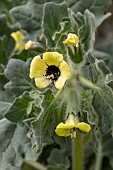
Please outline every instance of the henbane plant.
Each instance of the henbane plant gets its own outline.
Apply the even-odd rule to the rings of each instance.
[[[100,170],[113,169],[112,158],[113,153],[109,151],[113,148],[112,144],[113,114],[113,80],[112,67],[109,63],[109,55],[103,51],[101,59],[95,55],[97,51],[94,46],[96,34],[97,30],[104,20],[110,16],[110,13],[105,12],[111,5],[112,1],[99,0],[99,2],[94,0],[85,1],[81,0],[56,0],[52,1],[38,0],[29,0],[20,2],[12,2],[9,12],[8,1],[6,6],[2,1],[4,11],[7,11],[5,18],[1,13],[0,26],[5,23],[5,31],[1,26],[0,37],[1,48],[0,57],[0,79],[2,80],[0,83],[0,111],[0,142],[1,146],[0,153],[0,169],[3,170],[29,170],[35,169],[46,170]],[[106,54],[108,58],[104,60],[104,54]],[[108,162],[104,167],[104,160]],[[10,14],[8,19],[7,14]]]

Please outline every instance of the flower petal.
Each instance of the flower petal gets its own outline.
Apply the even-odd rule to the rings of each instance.
[[[76,127],[77,129],[78,127],[81,131],[85,132],[89,132],[90,128],[91,129],[90,125],[84,122],[81,122],[77,124]]]
[[[79,45],[79,39],[77,35],[72,33],[69,33],[67,39],[64,40],[63,43],[66,44],[72,45],[78,47]]]
[[[35,78],[35,83],[38,88],[44,88],[48,86],[48,85],[52,82],[47,79],[46,79],[45,75],[44,77]]]
[[[17,32],[12,32],[11,35],[17,43],[18,42],[19,42],[23,40],[24,39],[24,35],[19,31],[15,31]]]
[[[65,124],[69,125],[73,125],[75,128],[76,124],[78,124],[79,120],[78,122],[78,117],[75,118],[75,115],[71,113],[70,113],[65,123]]]
[[[43,60],[42,60],[40,56],[35,56],[37,57],[34,57],[31,63],[30,68],[30,78],[35,78],[45,75],[47,67],[47,66]]]
[[[59,62],[62,62],[63,58],[63,55],[57,52],[45,52],[43,55],[43,59],[47,65],[53,65],[57,66],[61,63]]]
[[[22,40],[24,39],[24,35],[19,31],[15,31],[17,32],[12,32],[11,35],[12,38],[13,36],[13,40],[14,39],[16,44],[15,45],[15,50],[20,51],[24,49],[25,45],[25,44]]]
[[[55,132],[58,136],[62,136],[66,137],[71,135],[70,130],[60,129],[56,129]]]
[[[55,130],[56,134],[59,136],[65,136],[66,137],[71,135],[71,133],[70,132],[73,127],[76,127],[72,125],[67,125],[61,122],[60,125],[59,123]]]
[[[69,79],[71,75],[71,70],[66,62],[63,60],[59,66],[59,68],[61,72],[61,76],[65,78],[65,80]]]
[[[57,89],[61,89],[64,85],[66,80],[65,81],[65,77],[64,79],[61,75],[57,80],[57,81],[54,82],[55,86]]]
[[[27,50],[33,47],[34,43],[34,42],[30,40],[26,42],[28,43],[25,44],[25,50]]]

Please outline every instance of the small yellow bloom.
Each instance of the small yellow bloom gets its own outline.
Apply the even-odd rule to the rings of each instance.
[[[16,32],[11,33],[11,37],[14,39],[16,44],[15,45],[15,50],[18,51],[22,51],[24,49],[25,45],[24,41],[23,43],[24,36],[20,31],[16,31]]]
[[[91,129],[90,125],[84,122],[79,122],[77,118],[75,119],[74,115],[72,114],[70,114],[66,122],[64,123],[60,122],[62,123],[58,124],[55,130],[55,131],[58,136],[62,136],[66,137],[71,135],[72,138],[76,138],[76,128],[77,128],[84,132],[89,132],[90,128]]]
[[[34,42],[30,40],[25,44],[25,50],[27,50],[33,47],[34,47],[35,42]]]
[[[57,89],[61,89],[64,85],[67,79],[69,79],[71,75],[71,71],[68,65],[63,59],[63,55],[57,52],[45,52],[42,58],[39,56],[34,57],[31,63],[30,68],[30,78],[35,78],[35,83],[38,88],[44,88],[48,86],[50,84],[54,82],[54,84]]]
[[[69,33],[67,39],[66,39],[62,42],[65,44],[67,44],[77,47],[79,46],[79,39],[77,35],[72,33]]]

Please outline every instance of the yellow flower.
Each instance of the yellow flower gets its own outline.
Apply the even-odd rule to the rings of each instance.
[[[16,31],[16,32],[11,33],[11,37],[14,39],[16,44],[15,45],[15,50],[18,51],[22,51],[24,49],[25,45],[24,41],[23,43],[24,36],[20,31]]]
[[[27,50],[33,47],[34,47],[35,42],[34,42],[30,40],[25,44],[25,50]]]
[[[63,59],[63,55],[57,52],[45,52],[43,55],[42,60],[40,56],[38,56],[34,57],[31,63],[30,68],[30,78],[35,78],[35,83],[38,88],[44,88],[48,86],[50,84],[54,82],[54,84],[57,89],[61,89],[64,85],[66,80],[70,78],[71,74],[71,71],[68,65]]]
[[[77,128],[84,132],[89,132],[90,128],[91,129],[90,125],[84,122],[79,122],[77,118],[75,119],[74,115],[72,114],[70,114],[66,122],[64,123],[60,122],[62,123],[58,124],[55,130],[55,131],[58,136],[62,136],[66,137],[71,135],[72,138],[75,138],[76,136],[76,128]]]
[[[77,47],[79,46],[79,39],[77,35],[72,33],[69,33],[67,39],[66,39],[62,42],[65,44],[67,44]]]

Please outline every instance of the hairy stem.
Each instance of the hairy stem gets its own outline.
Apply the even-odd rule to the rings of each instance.
[[[95,170],[101,170],[102,160],[103,159],[102,148],[101,141],[99,141],[98,146],[98,153],[96,153],[96,159]]]
[[[82,133],[78,130],[77,129],[76,138],[75,137],[72,141],[72,170],[83,170],[83,142],[81,134]]]

